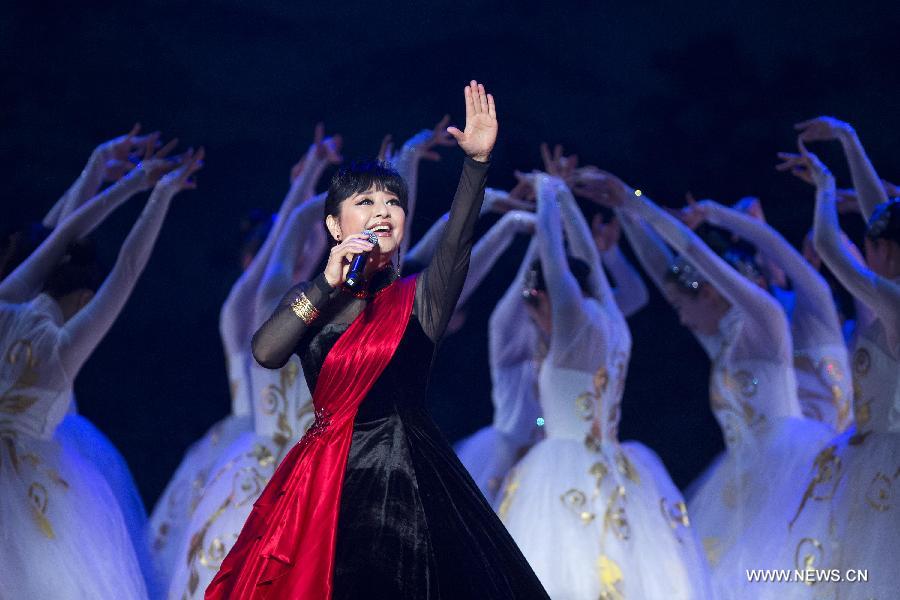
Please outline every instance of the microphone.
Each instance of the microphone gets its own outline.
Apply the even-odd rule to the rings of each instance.
[[[369,252],[362,252],[364,253],[354,255],[351,261],[349,270],[345,282],[346,287],[353,291],[357,291],[362,285],[364,281],[363,274]],[[362,234],[368,235],[368,242],[376,246],[378,245],[378,237],[372,230],[362,230]]]

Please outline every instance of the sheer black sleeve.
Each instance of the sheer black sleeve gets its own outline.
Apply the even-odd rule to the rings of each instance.
[[[271,369],[278,369],[286,364],[307,329],[316,319],[319,313],[327,306],[338,292],[330,286],[322,273],[317,278],[310,282],[305,282],[291,288],[283,297],[272,315],[253,336],[251,345],[254,358],[261,366]]]
[[[473,242],[475,226],[484,197],[485,182],[489,164],[476,161],[466,157],[457,190],[449,214],[449,218],[438,246],[430,263],[421,274],[417,286],[415,302],[416,315],[425,332],[431,340],[437,342],[443,334],[451,316],[463,287],[468,270]]]

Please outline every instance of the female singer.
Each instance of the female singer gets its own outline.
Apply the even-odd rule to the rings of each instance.
[[[448,129],[468,156],[444,236],[431,264],[417,277],[399,280],[394,264],[404,232],[406,189],[396,173],[377,163],[362,163],[341,170],[333,180],[326,203],[326,226],[334,242],[325,271],[312,282],[292,288],[253,339],[253,354],[264,367],[279,368],[295,353],[300,356],[316,409],[316,422],[285,459],[256,504],[242,532],[207,591],[206,598],[346,598],[378,596],[396,598],[523,598],[547,597],[534,574],[425,411],[424,398],[434,353],[464,282],[490,154],[496,138],[497,124],[493,98],[473,80],[466,90],[466,130]],[[343,286],[351,256],[368,252],[364,290],[350,293]],[[366,229],[376,232],[379,246],[368,243]]]

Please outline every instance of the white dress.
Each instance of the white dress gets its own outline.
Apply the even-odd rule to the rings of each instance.
[[[550,595],[556,599],[611,598],[710,598],[708,573],[702,551],[681,496],[658,457],[638,442],[619,443],[617,429],[631,343],[630,332],[595,259],[589,262],[599,283],[598,299],[583,296],[566,265],[559,225],[551,185],[543,181],[539,185],[538,241],[553,312],[553,333],[539,375],[539,396],[546,438],[534,445],[507,477],[497,511]],[[568,190],[560,190],[563,210],[578,211]]]
[[[503,480],[511,468],[533,444],[543,437],[541,411],[537,398],[537,374],[541,359],[538,340],[533,328],[520,326],[529,320],[522,297],[522,283],[524,274],[536,257],[536,247],[533,241],[525,254],[518,273],[492,313],[489,322],[489,356],[492,385],[491,396],[494,411],[491,425],[482,428],[457,443],[454,450],[489,502],[494,503]],[[479,241],[473,249],[470,269],[458,305],[462,305],[485,277],[497,259],[508,247],[514,234],[533,231],[535,220],[533,213],[510,210]],[[603,263],[615,277],[617,285],[613,291],[617,305],[626,317],[643,308],[648,298],[646,287],[638,274],[616,247],[602,254]],[[487,189],[485,204],[489,206],[499,198],[509,196],[503,192]]]
[[[748,585],[745,569],[756,569],[766,558],[767,540],[783,540],[793,509],[785,499],[799,496],[805,466],[833,434],[830,425],[803,416],[797,394],[792,339],[787,319],[780,306],[769,294],[718,257],[687,227],[642,197],[630,196],[624,209],[644,221],[629,220],[626,230],[646,262],[661,284],[659,253],[657,242],[642,229],[648,224],[667,242],[685,257],[732,305],[720,322],[717,336],[697,336],[712,361],[710,380],[710,402],[723,434],[726,449],[701,478],[689,502],[689,510],[713,570],[715,592],[724,598],[754,597],[755,592]]]
[[[832,441],[808,464],[802,494],[795,499],[796,510],[791,522],[791,536],[780,562],[798,569],[809,568],[830,571],[829,579],[805,587],[815,589],[815,597],[830,600],[892,598],[898,596],[897,557],[900,552],[900,521],[897,495],[900,488],[900,279],[889,280],[870,271],[844,248],[841,238],[833,196],[820,189],[817,200],[815,231],[816,249],[840,281],[867,310],[861,312],[852,359],[855,425]],[[864,212],[872,209],[861,201]],[[866,581],[859,581],[863,570]]]
[[[44,450],[69,466],[77,458],[85,473],[85,483],[80,483],[72,501],[90,503],[90,487],[96,487],[98,496],[96,504],[101,509],[114,512],[116,516],[96,519],[97,511],[79,508],[70,513],[65,509],[72,526],[62,543],[49,550],[61,556],[64,552],[85,552],[78,542],[79,528],[104,528],[109,519],[109,535],[114,538],[109,556],[121,556],[122,574],[99,551],[91,555],[91,535],[84,534],[88,561],[101,561],[91,567],[72,559],[72,573],[65,573],[73,587],[61,589],[62,597],[143,597],[157,588],[149,563],[142,530],[144,510],[127,469],[118,452],[109,452],[109,441],[88,422],[68,410],[72,399],[72,381],[120,313],[149,257],[172,198],[177,191],[173,178],[168,176],[158,183],[139,218],[124,242],[112,271],[87,305],[65,323],[54,300],[42,294],[30,302],[62,257],[71,242],[88,234],[127,199],[148,187],[145,169],[137,168],[118,182],[73,211],[56,225],[50,235],[16,270],[0,283],[0,298],[11,306],[29,307],[45,315],[27,326],[20,325],[19,336],[10,343],[28,341],[33,347],[28,326],[41,331],[42,355],[53,356],[55,364],[37,369],[41,380],[32,384],[65,397],[34,411],[33,417],[44,419],[43,423],[24,430],[41,438]],[[36,579],[44,575],[43,562],[32,560],[17,584],[25,591],[32,585],[46,585]],[[129,578],[132,562],[143,570],[146,581],[134,586]],[[119,545],[117,519],[123,522],[130,543],[126,551]],[[30,552],[37,548],[29,541],[19,545],[13,544],[10,552]],[[120,593],[102,587],[118,578],[123,579]],[[87,574],[97,577],[97,587],[79,583]],[[107,490],[115,500],[115,508],[111,509],[106,501]],[[9,564],[18,564],[22,556],[11,555]],[[100,486],[91,478],[97,473],[104,481]],[[21,313],[25,323],[29,323],[26,311]],[[45,438],[53,437],[54,448]],[[86,520],[76,523],[78,516]],[[24,444],[28,439],[17,437]]]
[[[790,280],[793,289],[776,294],[777,298],[791,297],[791,304],[789,312],[794,351],[794,365],[798,386],[798,398],[804,415],[829,425],[837,434],[844,431],[851,422],[852,379],[842,327],[828,284],[799,253],[776,231],[764,222],[716,203],[708,202],[708,222],[723,227],[755,245],[764,255],[781,268]]]
[[[118,599],[146,599],[147,592],[138,561],[116,498],[102,474],[66,439],[55,438],[53,433],[68,411],[72,381],[66,373],[57,348],[63,318],[54,300],[43,294],[23,305],[0,304],[0,350],[3,360],[0,370],[0,598]]]

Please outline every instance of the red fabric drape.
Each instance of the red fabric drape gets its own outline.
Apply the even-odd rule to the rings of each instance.
[[[411,313],[416,281],[413,276],[394,283],[375,297],[330,350],[322,367],[313,397],[317,417],[315,424],[287,455],[256,503],[235,544],[205,593],[206,600],[277,598],[287,600],[323,600],[331,597],[337,523],[343,479],[352,436],[353,424],[358,407],[391,359],[406,329]]]

